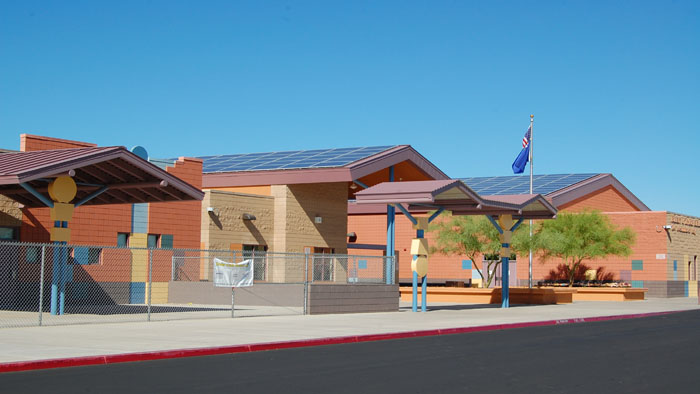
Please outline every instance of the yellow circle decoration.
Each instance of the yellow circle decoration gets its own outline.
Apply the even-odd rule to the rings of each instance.
[[[48,189],[49,194],[52,199],[57,202],[66,203],[70,202],[77,194],[77,187],[75,181],[71,177],[65,176],[60,176],[50,183]]]
[[[428,269],[428,260],[427,256],[419,255],[415,255],[412,260],[411,267],[412,271],[416,272],[419,277],[423,277],[427,275]]]

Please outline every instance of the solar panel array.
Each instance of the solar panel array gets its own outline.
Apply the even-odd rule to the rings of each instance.
[[[308,150],[277,152],[257,153],[237,154],[199,157],[203,160],[203,173],[250,171],[291,169],[324,168],[341,167],[384,151],[395,146],[375,146],[373,147],[364,147],[329,149]]]
[[[529,194],[529,176],[499,176],[495,177],[483,177],[459,178],[480,195],[498,195]],[[569,174],[533,175],[533,193],[545,195],[565,188],[600,174],[591,173],[586,174]]]

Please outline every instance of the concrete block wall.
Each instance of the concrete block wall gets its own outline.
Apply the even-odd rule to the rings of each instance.
[[[303,253],[305,247],[320,247],[333,248],[336,253],[343,254],[347,253],[347,183],[328,183],[301,185],[273,185],[272,193],[275,198],[275,251],[283,252]],[[277,244],[278,240],[284,243],[285,250],[281,250]],[[317,215],[322,218],[322,223],[315,223],[314,219]]]
[[[668,273],[669,279],[687,281],[687,288],[683,290],[688,297],[696,297],[698,290],[698,279],[700,276],[700,218],[668,212],[666,224],[672,227],[667,231],[668,255]]]
[[[204,199],[201,204],[201,242],[206,249],[229,250],[233,244],[267,245],[269,249],[273,248],[273,209],[274,198],[269,196],[253,195],[215,190],[206,190]],[[251,221],[242,219],[242,214],[253,214],[257,220]],[[208,207],[214,207],[219,214],[206,212]]]
[[[309,314],[348,313],[375,312],[385,312],[398,311],[399,307],[399,285],[370,284],[348,285],[322,284],[311,284],[309,287],[309,293],[308,310]]]
[[[0,195],[0,226],[7,227],[13,227],[20,228],[22,221],[22,213],[18,203],[4,196]]]

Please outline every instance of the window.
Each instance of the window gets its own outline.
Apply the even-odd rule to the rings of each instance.
[[[117,236],[117,247],[123,247],[125,248],[129,246],[129,240],[130,234],[128,233],[118,233]]]
[[[159,246],[159,242],[160,236],[156,234],[148,234],[147,237],[147,248],[158,248]]]
[[[268,249],[266,245],[242,245],[243,258],[246,259],[252,258],[254,263],[254,280],[258,280],[262,281],[266,280],[267,274],[266,253],[267,249]]]
[[[37,246],[27,246],[26,249],[26,254],[25,258],[27,263],[37,263],[40,261],[41,251],[41,247]]]
[[[95,265],[101,263],[101,256],[102,248],[82,247],[74,247],[72,252],[73,264],[80,265]]]
[[[160,247],[166,249],[172,249],[173,247],[173,235],[167,234],[163,234],[160,238]]]
[[[17,239],[18,232],[16,227],[0,227],[0,241],[16,241]]]

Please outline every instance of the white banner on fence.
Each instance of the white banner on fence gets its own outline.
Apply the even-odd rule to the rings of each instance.
[[[254,271],[254,267],[253,260],[245,260],[239,263],[231,263],[214,257],[214,285],[217,287],[248,287],[253,285]]]

